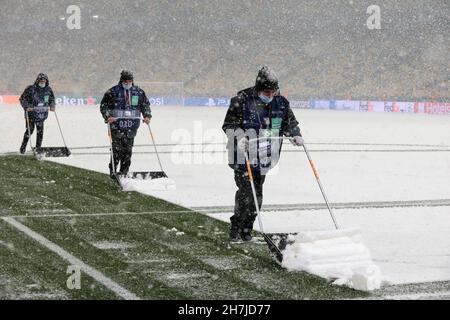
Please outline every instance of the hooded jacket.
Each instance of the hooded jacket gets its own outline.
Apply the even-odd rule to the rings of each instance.
[[[28,107],[29,108],[33,108],[34,111],[28,112],[29,117],[36,121],[45,121],[48,116],[48,108],[55,108],[55,97],[53,92],[49,84],[49,80],[47,74],[40,73],[37,77],[33,85],[28,86],[21,95],[19,100],[21,105],[25,112],[26,117]],[[46,83],[46,87],[42,88],[38,85],[41,79],[45,79]]]
[[[121,136],[125,135],[129,138],[135,137],[140,124],[139,118],[141,114],[144,118],[146,117],[151,118],[151,114],[150,103],[144,91],[133,83],[132,87],[130,88],[128,97],[126,97],[126,93],[120,81],[119,84],[111,88],[105,93],[100,105],[100,111],[106,123],[109,117],[114,117],[119,119],[115,122],[111,123],[111,129],[114,136]]]
[[[265,136],[277,137],[288,136],[288,137],[301,136],[299,124],[289,104],[289,102],[284,96],[277,94],[269,104],[264,104],[258,96],[258,91],[255,86],[238,92],[236,96],[232,98],[222,127],[223,131],[227,134],[228,140],[227,148],[229,152],[229,164],[232,169],[246,171],[244,153],[237,147],[237,143],[242,137],[255,138]],[[278,161],[283,141],[267,139],[257,143],[252,147],[256,148],[256,152],[251,152],[252,145],[250,145],[249,159],[254,168],[258,170],[269,169],[275,166]],[[272,149],[275,146],[279,146],[279,150]],[[263,158],[266,154],[269,158],[269,160]],[[268,148],[268,150],[262,150],[262,148]],[[272,154],[277,151],[279,154]]]

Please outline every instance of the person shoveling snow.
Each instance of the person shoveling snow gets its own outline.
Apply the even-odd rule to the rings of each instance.
[[[119,84],[109,89],[104,95],[100,104],[100,111],[103,118],[108,127],[108,133],[110,141],[111,158],[109,163],[110,177],[115,180],[118,175],[127,175],[131,164],[132,151],[135,137],[139,128],[142,114],[142,121],[149,126],[152,116],[149,101],[144,90],[134,85],[134,77],[132,71],[124,70],[121,72]],[[120,171],[118,167],[120,163]]]
[[[150,126],[151,114],[150,103],[144,91],[140,88],[134,85],[134,76],[129,70],[122,70],[119,84],[113,87],[105,93],[100,105],[100,111],[108,127],[108,134],[110,142],[110,177],[117,182],[123,191],[133,191],[144,192],[148,190],[171,190],[175,189],[175,185],[174,181],[169,179],[162,166],[156,146],[155,140]],[[160,171],[129,172],[134,141],[141,120],[147,125],[149,132],[149,136],[153,144],[160,169]],[[118,172],[118,166],[120,162],[120,169]],[[162,181],[151,181],[158,179]]]
[[[252,166],[253,182],[258,200],[256,203],[256,207],[261,206],[263,201],[263,187],[267,172],[277,165],[282,146],[282,139],[271,139],[271,137],[289,137],[292,144],[299,147],[303,142],[303,140],[298,123],[286,97],[281,95],[278,78],[270,67],[264,66],[258,72],[254,86],[240,91],[232,98],[221,129],[227,134],[228,164],[234,171],[234,179],[238,189],[235,196],[235,204],[234,213],[230,220],[230,227],[229,238],[231,242],[251,241],[254,222],[256,218],[257,212],[252,200],[252,190],[249,183],[246,165],[244,158],[244,152],[249,159]],[[256,137],[261,137],[261,139],[251,139]]]
[[[333,279],[335,285],[345,285],[360,290],[368,291],[381,288],[382,279],[381,271],[372,261],[369,250],[363,243],[361,233],[356,229],[341,229],[338,224],[330,206],[314,164],[304,143],[303,148],[306,154],[334,224],[336,230],[316,231],[309,231],[293,234],[284,233],[272,234],[264,233],[261,215],[254,183],[252,170],[247,152],[245,158],[247,166],[248,178],[251,186],[260,229],[274,257],[281,265],[289,270],[299,270],[308,272],[327,279]],[[280,137],[271,139],[284,139]]]

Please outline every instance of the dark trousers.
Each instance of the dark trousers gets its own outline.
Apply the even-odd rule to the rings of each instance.
[[[238,189],[235,195],[235,204],[234,215],[230,218],[231,224],[231,228],[239,230],[241,232],[251,232],[253,228],[253,224],[257,215],[253,194],[247,171],[234,170],[235,180]],[[263,186],[265,179],[265,175],[261,175],[260,170],[252,170],[253,177],[256,191],[259,209],[261,208],[263,199]]]
[[[119,174],[127,175],[131,162],[132,150],[134,142],[134,137],[130,138],[125,135],[119,135],[115,136],[113,133],[112,143],[115,173],[119,172]],[[113,172],[112,160],[109,164],[110,173],[114,173]],[[120,171],[117,169],[120,162]]]
[[[36,148],[40,148],[42,145],[43,136],[44,130],[44,122],[42,121],[35,121],[35,120],[31,118],[30,117],[28,122],[27,124],[27,120],[25,118],[25,122],[26,130],[24,134],[21,148],[25,149],[28,142],[30,138],[30,135],[33,134],[35,127],[37,128]],[[28,132],[28,124],[29,123],[29,127],[30,127]]]

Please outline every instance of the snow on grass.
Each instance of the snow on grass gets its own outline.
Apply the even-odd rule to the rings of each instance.
[[[362,293],[330,285],[306,274],[293,275],[277,267],[269,255],[266,247],[249,244],[246,248],[228,248],[227,225],[217,220],[195,212],[181,211],[172,204],[136,193],[119,192],[108,176],[94,172],[47,162],[38,162],[29,157],[9,156],[0,158],[0,174],[17,175],[25,166],[32,175],[40,178],[47,177],[56,180],[58,187],[44,189],[38,184],[28,186],[22,198],[17,195],[7,200],[22,204],[22,200],[37,194],[48,196],[55,202],[60,202],[75,212],[75,216],[68,216],[63,213],[61,219],[54,215],[37,219],[25,217],[22,207],[15,207],[15,215],[23,214],[23,218],[16,220],[65,250],[85,261],[94,261],[99,271],[108,270],[108,275],[112,280],[122,284],[131,292],[139,292],[141,298],[158,299],[178,298],[189,299],[195,298],[226,299],[233,297],[245,299],[280,299],[297,297],[292,291],[297,290],[299,282],[303,284],[301,297],[310,298],[351,297],[362,296]],[[38,274],[45,279],[44,283],[65,283],[67,264],[49,251],[42,248],[22,244],[23,237],[21,233],[14,239],[15,251],[13,255],[0,245],[0,254],[5,253],[2,266],[10,270],[7,274],[14,277],[12,270],[16,270],[16,262],[25,257],[33,256],[18,268],[25,274]],[[114,298],[112,291],[92,289],[89,285],[83,285],[80,291],[67,291],[68,295],[75,298],[91,297],[100,298],[105,297]],[[228,272],[201,261],[203,257],[213,256],[220,259],[229,257],[235,259],[238,269]],[[147,212],[155,209],[155,214],[147,215],[123,214],[109,217],[83,215],[101,210],[115,212],[125,203],[131,212]],[[186,279],[169,279],[164,277],[170,273],[185,274],[209,274],[204,277],[190,277]],[[265,279],[272,279],[271,284],[249,282],[249,276],[255,273],[262,274]],[[0,191],[20,188],[20,181],[16,181],[2,187]],[[171,259],[153,263],[127,263],[127,261],[142,261],[148,259]],[[54,261],[62,264],[62,269],[40,268],[41,264],[53,265]],[[8,235],[1,231],[0,240],[9,242]],[[0,205],[1,213],[8,204],[2,201]],[[17,254],[24,250],[27,254],[22,257]],[[182,236],[177,237],[176,232],[184,232]],[[137,244],[129,249],[128,244]],[[24,238],[33,243],[32,238]],[[40,282],[32,281],[25,284]]]
[[[131,264],[160,264],[171,263],[177,260],[175,259],[171,259],[167,258],[165,259],[149,259],[133,260],[129,260],[125,261],[126,263]]]
[[[215,268],[222,270],[227,270],[238,269],[239,267],[239,262],[236,258],[232,257],[217,257],[211,256],[213,257],[204,257],[200,259],[206,264],[210,265]]]
[[[73,213],[73,211],[69,209],[66,208],[62,209],[54,208],[51,208],[47,209],[34,209],[26,210],[26,212],[32,214],[36,215],[43,214],[41,215],[50,214],[68,214]],[[55,203],[52,203],[52,205],[55,205]]]
[[[311,153],[330,201],[341,202],[444,199],[450,198],[448,183],[450,179],[450,152],[390,152],[378,153],[372,152],[338,153],[314,152],[315,146],[311,145]],[[344,226],[360,228],[374,260],[394,283],[403,283],[446,280],[450,279],[449,240],[448,233],[450,221],[448,207],[422,208],[363,209],[343,211]],[[402,144],[429,145],[448,147],[450,139],[450,117],[410,114],[378,114],[294,109],[307,143],[328,143],[327,148],[346,148],[342,143]],[[233,204],[236,189],[232,171],[226,164],[226,153],[223,162],[207,164],[201,162],[211,155],[200,156],[200,164],[194,154],[187,154],[188,163],[176,163],[171,152],[160,155],[165,171],[177,184],[177,190],[146,190],[145,193],[185,206],[224,206]],[[182,142],[225,142],[225,137],[220,128],[227,109],[202,107],[196,108],[183,107],[153,106],[152,129],[159,144],[180,142],[173,139],[173,133],[180,129],[187,131],[191,140]],[[264,204],[318,203],[323,201],[304,154],[282,153],[278,174],[268,177],[265,184]],[[69,148],[99,145],[108,146],[108,140],[104,123],[99,114],[98,107],[60,107],[58,113]],[[264,215],[270,228],[285,232],[287,228],[299,227],[303,230],[319,230],[330,225],[329,217],[323,218],[314,211],[304,214],[304,212],[282,212],[272,215]],[[17,151],[25,129],[23,125],[23,113],[20,107],[0,106],[0,119],[4,140],[0,148],[1,152]],[[74,155],[70,157],[50,160],[101,172],[108,173],[109,155]],[[133,153],[131,170],[140,171],[158,168],[156,155]],[[54,119],[50,118],[46,123],[44,145],[60,144],[58,128]],[[149,145],[135,150],[150,152],[148,134],[141,129],[135,140],[135,145]],[[202,125],[203,132],[198,135],[196,129],[198,122]],[[159,151],[171,151],[172,147],[161,147]],[[214,139],[207,138],[206,133],[214,133]],[[84,123],[82,134],[79,129],[79,123]],[[223,220],[229,222],[228,213]],[[217,219],[221,215],[210,215]]]
[[[8,250],[13,251],[14,251],[14,244],[9,242],[5,242],[0,240],[0,245],[1,245],[7,248]]]
[[[184,273],[170,272],[168,273],[163,275],[166,279],[175,281],[179,281],[188,280],[194,278],[207,277],[210,275],[206,273]]]
[[[185,234],[184,232],[180,231],[179,231],[174,227],[165,231],[167,232],[171,232],[175,234],[176,236],[180,236]]]
[[[97,248],[103,250],[121,250],[131,248],[136,246],[134,245],[126,242],[120,241],[98,241],[96,242],[92,242],[91,244]]]

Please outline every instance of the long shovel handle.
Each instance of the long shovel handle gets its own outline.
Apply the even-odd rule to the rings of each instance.
[[[260,231],[262,233],[265,240],[269,246],[269,250],[274,254],[275,254],[275,258],[281,263],[283,259],[283,255],[280,249],[273,241],[269,236],[265,234],[263,227],[263,225],[256,193],[253,176],[251,169],[250,162],[248,157],[247,152],[245,152],[245,156],[247,169],[250,183],[251,184],[252,192],[254,200]]]
[[[312,169],[315,177],[327,206],[329,212],[331,216],[336,229],[340,229],[338,223],[330,206],[326,194],[322,185],[316,168],[315,167],[314,163],[305,145],[306,144],[302,144]],[[288,140],[291,138],[289,137],[262,137],[260,138],[250,139],[249,142],[253,142],[266,139],[277,140]],[[249,171],[249,178],[251,179],[252,185],[253,190],[254,188],[253,181],[251,177],[251,172],[248,157],[246,153],[245,153],[248,171]],[[257,204],[257,200],[256,200],[255,201],[258,214],[258,218],[259,216],[259,212]],[[255,199],[256,199],[255,191],[254,193]]]
[[[66,144],[62,130],[60,124],[56,111],[57,110],[52,111],[54,112],[57,122],[60,133],[64,144],[65,148],[67,148],[67,144]]]
[[[161,171],[163,171],[164,172],[159,155],[159,153],[158,153],[155,141],[151,128],[150,124],[148,123],[147,125],[149,130],[149,134],[153,145],[154,147],[157,158]]]
[[[303,147],[308,159],[320,189],[327,206],[328,209],[334,223],[336,229],[339,229],[339,227],[336,219],[330,206],[326,195],[320,180],[319,176],[312,159],[304,143],[303,146]]]
[[[248,174],[249,180],[251,185],[252,191],[253,196],[256,210],[257,214],[258,221],[261,233],[265,234],[264,233],[264,231],[261,217],[260,213],[259,206],[256,193],[256,189],[254,183],[253,175],[251,169],[250,162],[246,151],[245,153],[245,157]]]
[[[26,119],[28,135],[29,139],[30,147],[32,151],[34,156],[36,156],[36,154],[32,144],[30,123],[29,120],[29,115],[27,110],[25,110],[26,115]]]
[[[112,163],[113,174],[116,174],[116,170],[115,166],[113,150],[112,135],[110,123],[107,123],[108,130],[108,134],[110,145],[111,165]]]

